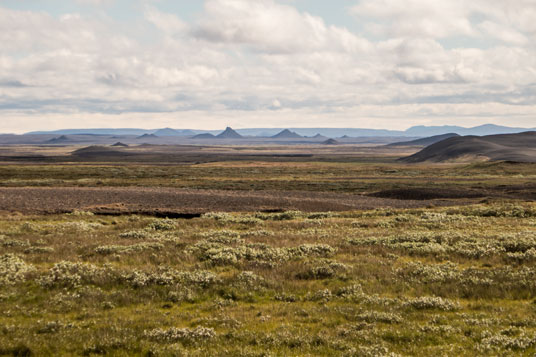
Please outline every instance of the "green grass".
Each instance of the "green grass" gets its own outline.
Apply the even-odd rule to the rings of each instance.
[[[367,192],[395,188],[421,187],[462,188],[491,188],[501,185],[521,185],[533,183],[536,178],[536,165],[530,164],[491,163],[467,165],[409,165],[366,163],[332,163],[312,162],[290,163],[248,162],[217,162],[219,163],[196,165],[72,165],[6,165],[0,167],[0,186],[143,186],[235,190],[287,190],[345,192]]]
[[[273,356],[335,355],[346,356],[417,355],[428,356],[535,355],[536,345],[536,204],[509,204],[496,202],[484,205],[421,210],[383,210],[318,214],[295,212],[268,214],[264,213],[212,214],[190,220],[160,220],[138,216],[103,217],[85,214],[46,216],[0,216],[0,317],[0,356],[28,352],[38,355],[172,356],[176,355]]]
[[[98,216],[83,212],[65,215],[31,216],[4,213],[0,214],[0,355],[221,356],[430,356],[535,355],[536,347],[536,204],[518,199],[533,197],[536,164],[482,163],[467,165],[404,165],[392,163],[314,162],[240,162],[193,165],[79,165],[4,165],[0,167],[0,186],[127,186],[243,190],[289,190],[335,192],[364,192],[413,187],[493,190],[498,195],[482,204],[441,208],[320,213],[289,212],[277,213],[210,213],[199,218],[166,220],[142,216]],[[518,196],[500,196],[515,189]]]

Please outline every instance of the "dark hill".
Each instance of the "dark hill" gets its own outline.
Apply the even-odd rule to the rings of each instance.
[[[283,139],[296,139],[303,138],[303,137],[295,132],[291,131],[288,129],[284,129],[284,130],[273,136],[270,138]]]
[[[410,141],[401,142],[397,142],[389,144],[387,145],[390,146],[398,146],[396,147],[405,146],[428,146],[449,138],[453,137],[457,137],[461,136],[455,133],[447,133],[449,134],[438,135],[419,139]]]
[[[327,140],[322,143],[322,145],[337,145],[341,144],[336,140],[331,138]]]
[[[61,137],[53,138],[51,139],[46,141],[47,143],[54,144],[70,142],[71,141],[67,136],[63,135],[59,136]]]
[[[227,127],[225,131],[216,136],[216,138],[221,139],[242,139],[243,137],[230,127]]]
[[[192,139],[213,139],[217,138],[212,134],[208,133],[202,133],[204,134],[199,134],[192,137]]]
[[[159,137],[154,134],[144,134],[138,137],[136,138],[139,139],[154,139]]]
[[[118,142],[112,145],[110,146],[115,147],[128,147],[128,145],[121,142]]]
[[[536,132],[523,132],[525,133],[494,135],[480,137],[474,136],[453,137],[428,146],[419,152],[411,156],[401,159],[401,161],[413,163],[420,162],[433,162],[464,161],[479,160],[525,162],[536,162]]]
[[[72,152],[72,156],[80,158],[90,158],[101,157],[99,158],[108,157],[121,157],[130,155],[129,153],[119,150],[113,149],[109,147],[95,145],[90,147],[81,148]]]

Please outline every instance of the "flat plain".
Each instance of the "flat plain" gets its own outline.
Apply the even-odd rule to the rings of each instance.
[[[0,355],[223,356],[509,356],[533,356],[536,350],[536,164],[499,162],[432,164],[404,164],[396,159],[417,152],[416,148],[365,147],[352,144],[334,147],[310,146],[219,146],[151,146],[128,148],[88,147],[0,147],[3,164],[0,169]]]

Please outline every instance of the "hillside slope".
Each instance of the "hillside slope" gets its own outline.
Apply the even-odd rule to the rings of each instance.
[[[525,133],[494,135],[479,137],[473,136],[453,137],[431,145],[417,153],[408,157],[401,159],[401,161],[414,163],[419,162],[445,162],[464,161],[483,160],[498,161],[503,160],[519,162],[536,162],[536,132],[523,132]]]
[[[449,133],[447,134],[439,135],[418,139],[409,141],[399,142],[388,144],[388,146],[395,146],[399,147],[408,146],[428,146],[444,140],[453,137],[459,137],[459,135],[455,133]]]

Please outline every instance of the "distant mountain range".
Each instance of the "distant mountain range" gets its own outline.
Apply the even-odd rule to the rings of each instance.
[[[536,128],[523,128],[502,126],[491,124],[487,124],[470,128],[466,128],[458,126],[415,126],[408,129],[404,133],[409,136],[419,136],[424,137],[440,135],[450,133],[454,133],[462,136],[471,135],[483,136],[487,135],[506,134],[510,134],[536,130]]]
[[[488,124],[470,128],[455,126],[415,126],[403,131],[379,129],[347,128],[251,128],[232,130],[237,134],[241,136],[253,136],[276,137],[283,138],[296,135],[294,138],[303,137],[313,137],[318,134],[326,138],[357,137],[427,137],[452,133],[460,135],[475,135],[479,136],[501,134],[518,133],[528,131],[536,130],[536,128],[522,128],[502,126],[491,124]],[[201,134],[206,134],[221,135],[221,130],[208,130],[176,129],[168,128],[147,130],[147,129],[128,128],[124,129],[69,129],[50,131],[40,131],[30,132],[25,135],[47,134],[52,135],[123,135],[140,136],[144,134],[153,134],[160,137],[173,136],[193,136]]]

